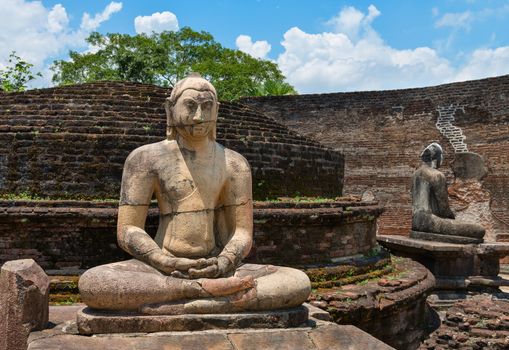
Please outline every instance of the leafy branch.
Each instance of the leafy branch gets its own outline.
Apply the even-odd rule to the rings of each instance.
[[[28,83],[38,77],[42,77],[41,72],[32,73],[33,64],[27,62],[23,60],[13,51],[9,56],[7,68],[3,69],[0,69],[0,90],[7,92],[13,92],[24,91],[26,88]]]

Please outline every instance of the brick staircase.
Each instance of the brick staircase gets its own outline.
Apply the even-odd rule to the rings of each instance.
[[[452,146],[455,152],[455,153],[459,153],[468,152],[467,146],[465,142],[466,137],[460,128],[451,124],[455,120],[454,116],[456,111],[460,110],[464,113],[464,108],[456,105],[451,105],[447,106],[438,106],[437,110],[438,112],[438,116],[436,124],[436,127],[440,132],[449,142]]]

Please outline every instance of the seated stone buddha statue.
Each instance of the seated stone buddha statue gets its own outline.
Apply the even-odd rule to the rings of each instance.
[[[249,252],[253,241],[253,212],[251,174],[248,162],[239,154],[218,144],[215,140],[219,104],[215,87],[198,75],[193,74],[176,84],[165,104],[168,126],[166,140],[137,148],[127,158],[123,172],[118,216],[117,237],[119,246],[133,257],[133,259],[95,267],[85,272],[80,278],[79,287],[83,302],[91,309],[136,311],[142,314],[184,314],[229,313],[289,308],[303,304],[310,292],[310,282],[306,274],[293,268],[241,263]],[[153,194],[157,200],[160,214],[158,230],[154,239],[143,229]]]
[[[412,228],[411,237],[420,239],[441,241],[453,243],[479,243],[483,241],[485,230],[481,225],[457,220],[449,205],[448,194],[446,179],[443,173],[438,170],[443,160],[443,151],[441,146],[436,143],[432,143],[425,148],[421,154],[422,166],[413,174],[412,183],[412,201],[413,207]]]

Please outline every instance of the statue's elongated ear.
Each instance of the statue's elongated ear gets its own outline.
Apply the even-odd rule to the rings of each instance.
[[[211,141],[216,141],[217,135],[217,119],[216,120],[213,124],[213,126],[212,130],[209,134],[209,139],[213,140]],[[215,102],[213,109],[215,109],[214,113],[216,114],[216,119],[217,117],[218,119],[218,115],[220,103],[219,102]]]
[[[164,101],[164,106],[166,113],[168,125],[169,125],[170,117],[172,120],[172,114],[170,98],[166,98],[165,103]]]
[[[166,112],[167,122],[166,130],[167,140],[171,140],[175,139],[176,135],[176,131],[174,123],[173,112],[172,105],[173,107],[172,101],[171,103],[170,98],[166,98],[165,102],[164,103],[164,107]]]

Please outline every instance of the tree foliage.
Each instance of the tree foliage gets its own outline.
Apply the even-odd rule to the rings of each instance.
[[[294,95],[298,93],[291,85],[284,81],[267,80],[262,84],[256,85],[253,90],[250,91],[250,95],[253,96],[280,95]]]
[[[33,64],[27,62],[23,60],[14,51],[9,55],[8,64],[5,69],[0,69],[0,90],[7,92],[11,92],[24,91],[26,88],[28,83],[38,77],[42,76],[40,72],[32,73]]]
[[[176,82],[192,72],[198,72],[215,86],[221,99],[230,100],[243,96],[265,94],[274,92],[295,93],[294,88],[284,81],[285,78],[275,63],[265,60],[257,59],[240,51],[226,48],[214,40],[213,36],[206,32],[196,32],[187,26],[175,32],[166,31],[149,35],[141,34],[132,36],[127,34],[112,34],[102,35],[96,32],[91,34],[87,39],[88,44],[95,49],[84,53],[70,51],[70,60],[56,60],[52,67],[54,72],[53,82],[59,85],[73,84],[104,80],[118,80],[154,84],[166,87],[173,87]],[[280,87],[272,90],[268,87]]]

